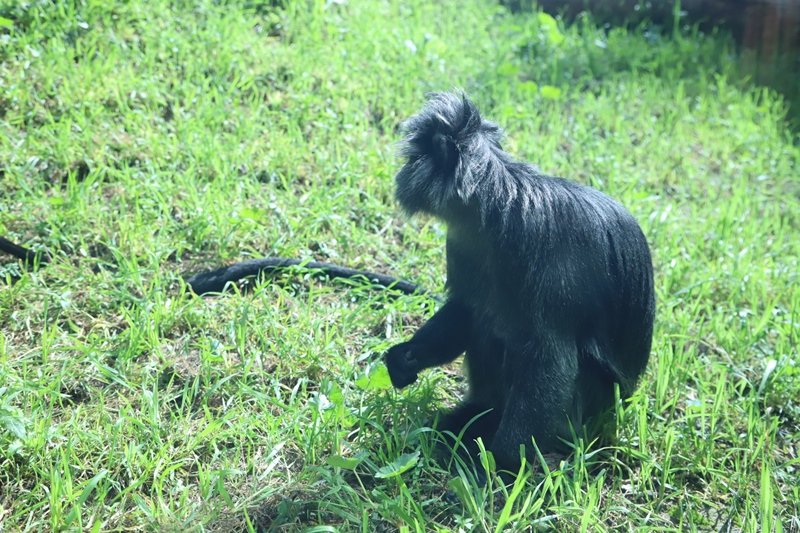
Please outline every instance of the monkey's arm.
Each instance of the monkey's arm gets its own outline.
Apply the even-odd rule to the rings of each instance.
[[[466,305],[458,300],[451,299],[418,330],[411,340],[394,346],[386,352],[386,363],[393,386],[402,388],[416,381],[418,372],[426,368],[441,365],[451,361],[466,350],[472,326],[472,313]]]
[[[271,257],[241,262],[204,273],[200,273],[190,277],[186,280],[192,291],[199,295],[222,292],[228,284],[249,277],[274,273],[278,270],[293,266],[301,266],[310,270],[316,270],[332,278],[364,278],[380,286],[394,289],[406,294],[425,293],[425,291],[415,284],[386,275],[353,269],[329,263],[313,261],[304,262],[296,259]]]

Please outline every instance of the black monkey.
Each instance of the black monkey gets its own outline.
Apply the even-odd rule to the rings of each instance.
[[[476,421],[465,431],[465,442],[481,436],[500,466],[513,467],[519,463],[519,446],[523,443],[530,454],[532,436],[542,452],[564,450],[563,440],[614,403],[614,383],[618,383],[623,397],[630,395],[649,358],[655,309],[651,255],[645,238],[635,219],[617,202],[595,189],[541,174],[533,166],[515,160],[501,148],[501,128],[483,118],[465,95],[434,94],[420,113],[405,122],[404,165],[396,177],[396,197],[406,212],[430,214],[447,223],[447,302],[410,340],[392,347],[385,356],[393,386],[401,388],[414,382],[420,370],[449,362],[464,352],[470,390],[468,398],[440,420],[440,429],[459,433],[471,419]]]
[[[464,95],[434,94],[422,112],[406,122],[405,164],[396,177],[398,202],[410,215],[422,211],[448,223],[447,262],[449,296],[444,306],[408,341],[392,347],[385,356],[392,383],[399,389],[414,382],[422,369],[447,363],[464,352],[470,386],[469,398],[442,419],[439,428],[457,433],[472,420],[466,435],[468,441],[481,436],[502,467],[517,464],[519,444],[529,445],[533,436],[542,452],[562,449],[562,439],[613,404],[613,385],[618,382],[623,396],[629,396],[649,357],[655,309],[651,259],[646,240],[635,220],[620,204],[594,189],[540,174],[533,166],[513,160],[501,147],[501,129],[484,119]],[[236,264],[187,279],[195,293],[219,292],[231,281],[301,263],[295,259],[269,258]],[[418,286],[386,276],[322,263],[305,264],[332,277],[364,276],[380,285],[393,286],[405,293],[419,291]],[[0,237],[0,249],[29,262],[32,253]]]

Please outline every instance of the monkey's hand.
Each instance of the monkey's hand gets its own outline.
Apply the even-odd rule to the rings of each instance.
[[[417,379],[420,366],[416,356],[414,344],[410,342],[405,342],[396,345],[389,349],[385,356],[385,361],[392,384],[396,388],[401,389],[415,382]]]

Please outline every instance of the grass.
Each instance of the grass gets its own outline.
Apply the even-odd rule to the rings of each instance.
[[[800,148],[784,122],[787,106],[776,93],[739,82],[727,39],[690,33],[664,37],[637,31],[599,30],[586,20],[567,28],[535,13],[512,15],[488,1],[240,2],[5,2],[0,13],[0,235],[54,254],[54,263],[29,272],[2,256],[0,291],[0,530],[247,530],[310,531],[671,530],[796,531],[800,529],[800,237]],[[425,297],[395,297],[357,283],[323,282],[295,272],[258,284],[253,292],[208,299],[188,296],[181,276],[232,260],[269,254],[326,260],[395,274],[443,290],[445,227],[432,220],[403,218],[392,199],[398,122],[421,106],[426,90],[463,88],[508,132],[507,149],[553,173],[594,185],[622,201],[640,221],[651,243],[657,275],[658,313],[652,361],[637,393],[618,408],[619,426],[613,447],[582,443],[570,458],[526,469],[509,488],[491,475],[485,488],[475,484],[469,469],[452,476],[429,458],[434,436],[425,425],[439,407],[455,402],[463,390],[457,366],[424,373],[420,383],[399,394],[388,387],[380,354],[393,343],[406,338],[436,307]]]

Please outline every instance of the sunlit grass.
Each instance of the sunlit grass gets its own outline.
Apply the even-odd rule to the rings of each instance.
[[[1,7],[0,29],[0,234],[56,256],[53,263],[10,282],[21,270],[9,260],[0,269],[0,443],[0,529],[294,530],[321,524],[344,531],[525,530],[533,527],[590,531],[606,529],[789,531],[800,529],[800,371],[797,352],[800,305],[800,149],[784,122],[785,107],[777,94],[739,82],[725,38],[598,30],[588,21],[566,28],[534,13],[512,16],[494,4],[477,0],[436,2],[343,1],[220,5],[216,2],[87,3],[76,9],[63,2]],[[443,290],[445,228],[435,221],[403,218],[392,199],[398,123],[420,106],[427,91],[456,88],[468,90],[487,115],[507,128],[506,148],[549,172],[596,186],[622,201],[639,219],[651,243],[657,273],[658,313],[652,361],[636,395],[619,408],[617,438],[612,448],[582,442],[573,456],[525,469],[510,487],[493,477],[480,487],[469,464],[448,472],[430,459],[435,436],[427,427],[438,409],[463,393],[457,366],[424,373],[420,383],[399,394],[388,388],[380,356],[388,346],[407,337],[437,305],[424,297],[395,297],[357,285],[286,274],[245,293],[206,300],[187,296],[181,275],[237,259],[271,254],[325,260],[392,273]]]

